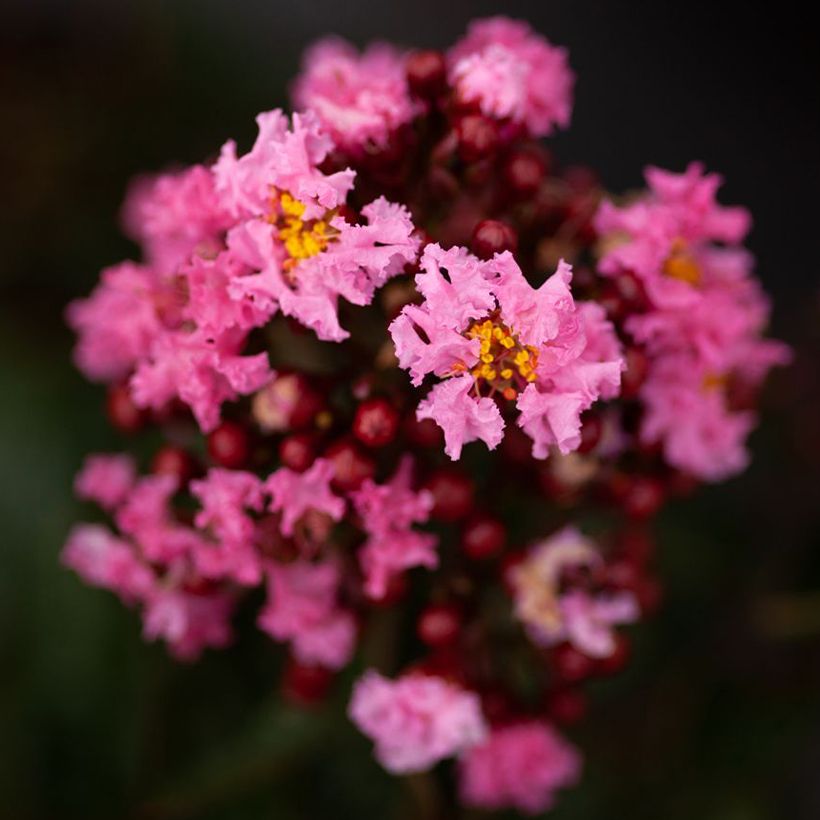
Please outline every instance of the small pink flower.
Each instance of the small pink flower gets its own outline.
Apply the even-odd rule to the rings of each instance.
[[[268,564],[268,600],[258,619],[259,627],[277,640],[290,641],[294,655],[303,663],[316,664],[336,669],[348,662],[355,647],[356,627],[352,614],[338,607],[336,599],[340,578],[339,568],[333,561],[311,564],[304,560],[288,564]]]
[[[210,432],[219,424],[221,403],[257,391],[274,376],[269,366],[266,352],[250,356],[241,355],[246,336],[246,331],[235,328],[215,337],[203,332],[184,332],[164,333],[157,338],[131,379],[130,386],[135,403],[139,406],[160,409],[177,396],[191,408],[203,432]]]
[[[143,614],[143,633],[146,640],[164,639],[174,656],[181,660],[195,660],[206,647],[222,648],[232,641],[231,618],[235,604],[233,596],[229,592],[219,589],[193,592],[177,586],[158,585],[147,600]]]
[[[219,249],[232,219],[220,202],[211,169],[198,165],[180,171],[139,178],[132,184],[123,207],[123,220],[126,232],[142,246],[147,262],[157,270],[171,272],[193,255],[208,254]]]
[[[292,96],[297,109],[314,111],[325,130],[339,147],[354,154],[360,154],[369,142],[382,147],[392,132],[412,119],[418,110],[410,96],[406,77],[404,56],[388,43],[373,43],[360,53],[350,44],[340,38],[330,37],[319,41],[308,49],[303,59],[303,72],[294,83]]]
[[[87,457],[81,470],[75,478],[74,489],[78,497],[96,502],[106,510],[113,510],[126,499],[134,483],[136,475],[134,461],[131,456],[123,454],[95,454]]]
[[[281,529],[282,533],[287,536],[293,535],[296,524],[305,513],[311,510],[323,513],[336,522],[341,519],[345,509],[345,501],[333,493],[329,486],[334,474],[333,465],[327,459],[319,458],[304,473],[297,473],[287,468],[280,468],[269,476],[265,483],[266,488],[272,497],[269,509],[273,512],[278,512],[282,514]]]
[[[233,257],[247,267],[247,275],[236,275],[228,285],[229,297],[240,302],[253,301],[254,308],[270,316],[279,311],[312,328],[322,340],[340,341],[349,336],[338,321],[339,297],[359,306],[371,303],[375,290],[415,259],[419,243],[407,208],[380,198],[364,206],[360,212],[367,224],[351,224],[338,213],[354,183],[352,170],[326,175],[317,169],[332,145],[312,112],[293,116],[293,127],[279,110],[259,115],[259,137],[249,153],[237,159],[234,143],[227,143],[215,168],[218,189],[238,222],[228,233],[227,245]]]
[[[169,475],[151,475],[142,477],[135,484],[128,497],[116,512],[115,520],[121,532],[133,539],[142,554],[149,561],[165,565],[197,552],[203,548],[203,538],[195,530],[180,523],[175,519],[171,505],[171,499],[177,489],[176,479]]]
[[[74,354],[75,363],[85,376],[96,381],[110,381],[126,377],[164,327],[157,316],[157,294],[160,286],[152,269],[130,262],[124,262],[102,271],[99,283],[88,298],[70,303],[66,312],[68,324],[79,335]]]
[[[142,601],[153,588],[154,578],[152,571],[139,559],[131,545],[126,541],[115,536],[105,526],[90,524],[79,524],[73,528],[62,551],[61,559],[64,564],[74,570],[86,583],[115,592],[126,602]]]
[[[524,625],[531,638],[540,645],[549,646],[568,641],[577,649],[591,657],[607,657],[615,650],[615,643],[612,628],[617,624],[635,622],[639,614],[637,602],[631,593],[592,592],[582,589],[561,590],[561,575],[564,570],[575,567],[595,568],[601,561],[599,554],[592,543],[573,527],[567,527],[548,539],[535,545],[526,558],[511,574],[514,591],[515,614]]]
[[[437,539],[434,535],[413,530],[412,525],[428,521],[433,502],[430,492],[412,490],[412,460],[408,455],[402,461],[394,476],[386,484],[378,485],[368,478],[351,497],[356,511],[362,520],[362,527],[369,536],[359,552],[359,559],[365,579],[364,590],[370,598],[379,599],[384,596],[393,577],[407,569],[421,565],[431,569],[438,565],[438,557],[436,553]]]
[[[355,684],[348,710],[349,717],[365,735],[374,741],[376,758],[385,769],[397,775],[425,771],[443,759],[461,754],[483,740],[486,730],[478,696],[440,678],[416,674],[409,674],[391,681],[371,669]]]
[[[612,398],[618,394],[623,363],[614,330],[597,305],[575,305],[570,290],[571,268],[561,261],[556,273],[537,289],[531,287],[508,251],[484,263],[459,247],[445,251],[438,245],[426,246],[415,284],[426,300],[419,306],[406,306],[390,326],[399,364],[409,371],[416,386],[430,373],[442,379],[419,405],[418,419],[432,418],[445,432],[445,451],[454,460],[460,457],[463,444],[480,438],[493,450],[503,438],[504,421],[496,401],[515,401],[520,414],[518,423],[533,440],[533,456],[545,459],[553,445],[565,454],[580,444],[580,415],[600,397]]]
[[[603,202],[596,217],[596,228],[605,238],[605,246],[609,248],[600,260],[599,268],[602,273],[613,276],[627,270],[642,280],[651,304],[657,307],[685,307],[697,301],[699,287],[721,277],[729,262],[742,271],[749,270],[749,255],[737,248],[718,249],[715,243],[737,244],[749,230],[750,218],[746,209],[718,205],[715,195],[722,181],[717,174],[705,174],[702,164],[692,162],[684,173],[677,174],[650,167],[644,172],[650,189],[642,198],[619,208],[608,202]],[[712,262],[718,262],[717,269],[712,273]]]
[[[256,546],[256,525],[248,511],[259,513],[264,507],[263,483],[254,475],[249,472],[212,468],[204,479],[190,482],[190,491],[203,505],[194,520],[195,525],[203,530],[208,529],[215,539],[214,544],[206,544],[193,555],[194,561],[200,573],[207,578],[232,578],[242,585],[257,585],[262,578],[262,562]]]
[[[459,768],[459,782],[461,799],[466,805],[489,810],[513,808],[531,815],[549,810],[554,804],[556,791],[576,784],[580,778],[582,764],[580,755],[575,748],[549,725],[534,720],[493,729],[484,741],[468,750],[461,760]]]
[[[452,48],[448,55],[450,80],[459,97],[466,102],[477,102],[484,114],[524,125],[532,136],[539,137],[552,133],[555,127],[566,127],[571,117],[574,76],[568,65],[566,50],[552,45],[544,38],[534,32],[527,23],[499,16],[476,21],[470,24],[467,35]]]

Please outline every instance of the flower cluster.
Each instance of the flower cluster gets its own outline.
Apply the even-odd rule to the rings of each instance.
[[[475,22],[450,51],[406,51],[381,43],[359,50],[336,38],[310,48],[292,89],[296,113],[260,113],[257,139],[245,154],[228,140],[214,162],[138,180],[128,194],[122,220],[142,256],[105,269],[91,295],[68,306],[67,320],[78,335],[74,361],[87,377],[107,384],[106,414],[117,432],[140,439],[134,453],[90,455],[74,483],[78,498],[96,505],[96,518],[71,530],[62,560],[88,583],[111,591],[141,613],[145,638],[165,640],[173,656],[189,660],[233,642],[236,609],[264,598],[255,623],[282,648],[282,696],[305,707],[326,698],[348,663],[367,669],[347,696],[347,717],[373,742],[375,759],[399,776],[452,767],[465,806],[539,813],[581,778],[581,755],[561,733],[586,714],[585,681],[618,672],[629,659],[629,626],[652,613],[662,596],[654,565],[653,517],[667,500],[697,482],[726,478],[746,465],[745,440],[755,422],[755,396],[771,366],[787,361],[787,348],[763,337],[770,308],[740,244],[750,224],[745,211],[717,204],[718,177],[693,164],[681,175],[649,168],[648,192],[614,205],[588,167],[559,168],[540,139],[570,122],[573,80],[566,53],[518,21],[498,17]]]
[[[755,421],[750,407],[743,407],[742,397],[757,388],[771,366],[788,362],[788,351],[782,344],[761,338],[769,317],[769,303],[751,272],[753,258],[739,245],[750,227],[750,216],[744,209],[720,206],[715,200],[721,177],[705,173],[701,165],[693,162],[684,173],[676,174],[649,167],[646,173],[649,192],[621,208],[606,201],[595,218],[606,248],[599,269],[606,277],[633,276],[645,299],[624,323],[626,333],[649,354],[650,368],[639,394],[646,410],[639,435],[646,444],[661,443],[667,463],[704,480],[719,480],[743,469],[749,459],[743,444]]]

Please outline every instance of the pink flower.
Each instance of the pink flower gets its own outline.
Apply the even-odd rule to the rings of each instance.
[[[412,491],[412,459],[407,455],[390,481],[380,486],[368,478],[351,497],[356,511],[362,520],[362,526],[369,536],[359,552],[359,559],[365,578],[364,589],[369,598],[380,599],[385,595],[391,578],[411,567],[422,566],[432,569],[438,565],[438,557],[436,553],[437,539],[434,535],[413,530],[411,525],[426,522],[433,504],[432,495],[427,491]]]
[[[176,396],[190,406],[203,432],[210,432],[219,424],[221,403],[257,391],[274,376],[269,367],[266,352],[250,356],[241,355],[247,333],[237,328],[214,337],[207,333],[179,331],[160,335],[138,367],[130,383],[133,399],[138,406],[160,409]]]
[[[363,733],[374,741],[376,758],[385,769],[397,775],[427,770],[444,758],[461,754],[484,738],[486,728],[478,696],[440,678],[416,674],[409,674],[391,681],[371,669],[355,684],[348,710],[349,717]]]
[[[610,234],[610,248],[601,259],[600,270],[610,276],[630,271],[641,279],[650,301],[650,310],[630,316],[624,328],[650,354],[650,373],[640,392],[645,408],[641,432],[642,441],[662,444],[667,463],[704,480],[719,481],[745,468],[748,459],[744,443],[755,422],[753,413],[731,411],[731,393],[738,383],[745,389],[756,389],[772,366],[788,363],[790,356],[787,346],[762,338],[770,315],[770,303],[752,274],[753,257],[736,245],[747,233],[750,219],[745,209],[720,207],[715,200],[721,177],[704,173],[701,165],[693,162],[682,175],[651,168],[645,172],[651,190],[637,201],[620,209],[604,203],[597,217],[598,230]]]
[[[345,501],[333,493],[329,486],[334,474],[333,465],[324,458],[318,458],[304,473],[297,473],[287,468],[281,468],[270,475],[264,484],[272,497],[269,509],[273,512],[278,512],[282,514],[281,530],[284,535],[289,536],[293,535],[296,524],[305,513],[312,510],[327,514],[334,522],[341,519],[345,509]]]
[[[96,502],[106,510],[113,510],[127,497],[135,481],[135,466],[133,458],[124,454],[95,454],[87,457],[81,470],[75,478],[74,489],[78,497]]]
[[[303,72],[294,83],[293,97],[296,108],[314,111],[325,130],[339,147],[358,155],[369,142],[382,147],[392,132],[412,119],[418,109],[409,95],[403,55],[390,45],[383,43],[370,44],[361,54],[350,44],[340,38],[332,37],[321,40],[308,49],[303,59]]]
[[[149,475],[139,479],[122,505],[118,509],[115,517],[117,525],[122,533],[132,538],[148,561],[165,565],[197,552],[204,547],[200,533],[176,521],[170,501],[177,489],[176,479],[169,475]]]
[[[419,306],[406,306],[389,327],[400,366],[409,371],[416,386],[430,373],[440,378],[418,407],[418,419],[431,418],[444,430],[447,455],[458,460],[463,444],[480,438],[493,450],[503,438],[504,423],[497,401],[515,402],[520,413],[518,423],[533,440],[533,456],[544,459],[553,445],[565,454],[580,444],[580,415],[600,397],[613,398],[618,392],[623,364],[615,332],[599,307],[574,304],[570,290],[571,268],[561,261],[556,273],[537,289],[531,287],[508,251],[482,263],[460,247],[445,251],[438,245],[427,245],[421,259],[422,272],[416,275],[416,286],[426,300]]]
[[[617,624],[628,623],[637,620],[639,613],[637,603],[630,592],[608,593],[576,588],[561,592],[562,573],[567,569],[579,567],[593,569],[601,563],[599,554],[592,543],[573,527],[567,527],[548,539],[537,544],[531,549],[525,561],[512,571],[511,578],[514,590],[515,614],[524,625],[531,638],[538,644],[549,646],[568,641],[577,649],[591,657],[607,657],[615,650],[615,644],[612,627]]]
[[[469,806],[492,810],[511,808],[530,814],[546,811],[553,806],[556,790],[577,784],[582,765],[579,753],[549,725],[534,720],[493,729],[484,742],[469,749],[462,759],[459,767],[461,800]]]
[[[212,468],[204,479],[191,482],[189,491],[202,503],[202,508],[196,515],[194,522],[197,527],[210,530],[216,542],[211,545],[205,545],[193,555],[198,570],[207,578],[232,578],[242,585],[257,585],[262,578],[262,564],[256,545],[256,526],[248,511],[260,512],[264,505],[263,483],[254,475],[249,472]]]
[[[566,50],[552,45],[544,38],[534,32],[527,23],[499,16],[476,21],[470,24],[467,35],[452,48],[448,56],[450,81],[461,100],[478,103],[484,114],[524,125],[533,137],[550,135],[556,126],[567,127],[571,114],[574,77],[568,65]]]
[[[126,233],[142,245],[146,260],[156,269],[169,274],[193,255],[209,255],[220,248],[226,231],[231,222],[230,216],[222,206],[216,193],[213,174],[209,168],[196,165],[180,171],[138,178],[130,189],[123,208],[123,217]]]
[[[291,641],[293,654],[303,663],[316,664],[336,669],[348,662],[355,647],[356,627],[352,614],[338,607],[337,592],[340,580],[339,567],[332,561],[312,564],[302,560],[288,564],[268,564],[268,600],[258,619],[259,627],[277,640]]]
[[[99,284],[87,299],[74,301],[68,307],[66,313],[68,323],[79,336],[74,353],[75,363],[85,376],[96,381],[112,381],[126,376],[163,328],[157,314],[158,282],[152,270],[132,262],[124,262],[102,272]]]
[[[665,460],[671,465],[705,481],[720,481],[743,470],[749,462],[745,441],[756,421],[752,412],[731,412],[728,406],[723,375],[709,372],[694,356],[669,355],[655,361],[641,390],[645,411],[640,432],[641,440],[649,444],[662,442]]]
[[[77,573],[86,583],[115,592],[126,602],[141,601],[153,587],[154,579],[152,571],[140,560],[129,543],[115,536],[105,526],[89,524],[79,524],[72,529],[61,555],[62,562]]]
[[[146,640],[164,639],[175,657],[181,660],[195,660],[206,647],[221,648],[229,644],[232,638],[232,631],[230,622],[234,606],[234,598],[228,591],[220,589],[193,592],[177,586],[158,585],[147,600],[143,614],[143,632]]]
[[[369,305],[376,290],[415,259],[419,243],[407,209],[380,198],[361,208],[366,224],[351,224],[338,213],[353,183],[352,170],[326,175],[317,169],[332,145],[313,114],[294,115],[292,129],[280,111],[259,115],[259,137],[249,153],[237,159],[234,143],[227,143],[215,168],[219,191],[239,222],[228,232],[227,243],[232,255],[246,266],[251,273],[234,277],[227,288],[231,298],[240,301],[252,300],[256,309],[270,316],[279,310],[314,330],[322,340],[340,341],[349,336],[338,321],[338,297],[357,305]]]
[[[603,202],[596,217],[596,228],[605,238],[605,246],[609,248],[600,261],[599,270],[606,275],[617,275],[624,271],[633,272],[642,282],[652,305],[658,307],[685,307],[699,301],[698,289],[715,278],[721,278],[728,265],[732,265],[744,275],[749,266],[748,254],[736,248],[717,249],[716,242],[733,245],[741,241],[749,229],[750,219],[746,209],[723,207],[716,202],[716,192],[722,181],[717,174],[705,174],[701,163],[691,163],[683,174],[677,174],[650,167],[644,172],[650,189],[643,197],[620,208],[608,202]]]

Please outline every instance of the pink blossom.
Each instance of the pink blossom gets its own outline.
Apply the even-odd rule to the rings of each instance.
[[[141,361],[130,383],[133,399],[138,406],[160,409],[176,396],[190,406],[203,432],[210,432],[219,424],[221,404],[258,390],[272,378],[266,352],[250,356],[241,355],[246,335],[245,331],[234,329],[214,337],[203,333],[182,331],[162,334],[155,341],[146,357]]]
[[[468,750],[461,760],[459,768],[459,781],[461,800],[469,806],[491,810],[511,808],[530,814],[546,811],[553,806],[557,790],[575,785],[580,778],[582,764],[580,755],[575,748],[549,725],[536,721],[529,721],[493,729],[484,741]]]
[[[645,411],[640,432],[641,440],[649,444],[662,442],[665,460],[671,465],[705,481],[720,481],[743,470],[749,462],[745,442],[756,421],[752,412],[730,412],[721,374],[710,373],[696,357],[681,355],[671,355],[656,359],[641,390]]]
[[[124,262],[102,271],[99,284],[87,299],[74,301],[68,306],[66,314],[68,323],[79,336],[73,357],[77,366],[90,380],[109,381],[126,377],[163,328],[157,314],[158,281],[152,270],[132,262]]]
[[[442,759],[463,753],[483,739],[486,731],[478,696],[440,678],[416,674],[408,674],[395,680],[388,679],[371,669],[355,684],[348,710],[349,717],[365,735],[374,741],[376,758],[385,769],[397,775],[427,770]]]
[[[418,109],[409,95],[403,55],[388,43],[372,43],[360,54],[351,44],[337,37],[331,37],[319,41],[309,48],[304,56],[302,73],[293,85],[293,98],[296,108],[314,111],[324,128],[338,147],[358,155],[370,143],[383,147],[392,132],[412,119]]]
[[[477,103],[486,115],[523,124],[533,137],[547,136],[557,127],[566,127],[571,117],[574,76],[569,67],[566,50],[555,46],[533,31],[527,23],[498,16],[476,21],[470,24],[467,35],[454,46],[448,54],[450,81],[461,100]]]
[[[354,172],[347,170],[328,175],[317,169],[332,147],[332,141],[321,129],[314,113],[294,114],[291,122],[279,109],[257,115],[258,135],[251,151],[238,158],[234,140],[226,142],[213,169],[221,203],[237,218],[257,217],[270,213],[271,190],[286,191],[304,205],[306,218],[317,218],[343,203],[353,184]]]
[[[123,208],[123,220],[126,232],[142,246],[147,261],[154,268],[167,274],[172,272],[193,255],[209,255],[220,247],[225,232],[230,225],[230,216],[222,206],[216,193],[213,174],[210,169],[199,164],[183,170],[138,178],[130,189]]]
[[[574,567],[595,568],[601,560],[594,544],[573,527],[567,527],[548,539],[537,544],[531,549],[526,559],[511,574],[516,615],[526,628],[529,635],[538,644],[549,646],[568,641],[580,651],[591,657],[607,657],[615,650],[615,644],[612,629],[614,625],[636,621],[639,614],[637,603],[631,593],[592,592],[584,589],[561,590],[561,575],[564,570]]]
[[[716,193],[722,181],[717,174],[705,174],[702,164],[692,162],[684,173],[677,174],[650,167],[645,172],[650,191],[633,202],[618,208],[609,202],[603,202],[596,217],[596,228],[605,238],[606,252],[600,260],[599,270],[606,275],[617,275],[624,271],[631,271],[642,281],[652,305],[658,307],[685,307],[699,301],[698,288],[716,278],[721,278],[728,261],[742,271],[749,268],[749,255],[736,248],[718,249],[715,242],[734,244],[742,240],[751,224],[748,212],[741,208],[731,208],[719,205],[716,200]],[[712,263],[718,260],[717,249],[724,259],[714,272]]]
[[[277,640],[291,641],[293,654],[303,663],[316,664],[336,669],[348,662],[355,647],[356,626],[352,614],[339,607],[336,600],[340,577],[339,567],[332,561],[312,564],[304,560],[288,564],[268,564],[268,600],[258,619],[259,627]]]
[[[80,524],[73,528],[62,551],[61,559],[64,564],[74,570],[86,583],[115,592],[126,602],[141,601],[152,589],[154,581],[153,573],[137,556],[131,545],[126,541],[115,536],[105,526],[90,524]]]
[[[232,631],[230,622],[234,606],[234,597],[227,590],[189,591],[181,587],[170,585],[158,585],[147,600],[143,614],[143,632],[146,640],[164,639],[172,652],[179,660],[195,660],[206,647],[221,648],[229,644],[232,638]]]
[[[293,535],[296,524],[305,513],[311,510],[317,511],[325,514],[335,521],[340,521],[345,509],[345,501],[333,493],[329,486],[334,474],[333,465],[327,459],[319,458],[302,474],[283,467],[271,474],[265,482],[266,489],[272,497],[269,509],[273,512],[278,512],[282,514],[281,529],[282,533],[287,536]]]
[[[362,207],[361,214],[367,224],[351,224],[338,213],[353,182],[352,170],[325,175],[316,168],[332,145],[313,114],[294,115],[292,129],[280,111],[259,115],[260,135],[249,153],[237,159],[234,143],[227,143],[215,168],[219,191],[238,220],[228,233],[227,244],[232,255],[248,268],[248,274],[234,276],[226,288],[231,298],[241,302],[252,301],[255,308],[269,316],[280,310],[310,328],[323,340],[340,341],[349,335],[338,323],[338,301],[340,297],[356,305],[369,305],[376,290],[415,259],[419,243],[407,208],[380,198]]]
[[[96,502],[106,510],[113,510],[127,497],[135,481],[135,465],[132,457],[125,454],[95,454],[87,457],[81,470],[75,478],[74,489],[78,497]]]
[[[249,515],[249,511],[260,512],[264,505],[263,483],[254,475],[249,472],[212,468],[204,479],[191,482],[190,491],[203,505],[194,520],[196,526],[211,533],[215,539],[215,543],[204,546],[194,554],[194,560],[199,571],[207,578],[232,578],[242,585],[257,585],[262,578],[262,563],[255,543],[256,529],[254,519]]]
[[[417,566],[434,568],[439,564],[436,552],[437,539],[434,535],[413,530],[412,525],[427,522],[434,500],[428,491],[413,491],[412,486],[412,460],[408,455],[402,461],[394,476],[387,483],[379,485],[368,479],[350,496],[368,538],[359,551],[359,559],[365,579],[364,589],[369,598],[378,599],[385,595],[391,578],[407,569]]]
[[[508,251],[482,263],[463,249],[442,250],[439,245],[427,245],[415,283],[426,300],[419,306],[406,306],[390,326],[399,364],[410,372],[414,384],[419,385],[429,373],[441,378],[418,407],[418,419],[432,418],[445,432],[445,450],[452,459],[459,459],[463,444],[481,438],[492,450],[503,438],[504,421],[496,401],[515,401],[520,414],[518,424],[533,440],[533,456],[544,459],[553,445],[566,454],[580,444],[580,415],[600,397],[612,398],[618,394],[623,363],[615,333],[600,307],[575,304],[570,291],[571,268],[562,261],[555,274],[534,290]]]
[[[176,520],[170,501],[177,489],[176,479],[170,475],[151,475],[142,477],[135,484],[128,497],[117,511],[115,518],[118,527],[123,534],[132,538],[148,561],[167,564],[197,552],[203,548],[203,540],[200,534]]]

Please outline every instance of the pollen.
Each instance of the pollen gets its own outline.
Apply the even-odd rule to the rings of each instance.
[[[305,205],[287,192],[279,192],[272,197],[273,214],[267,219],[278,228],[278,237],[284,246],[289,258],[285,261],[285,268],[290,269],[300,261],[314,256],[324,251],[335,236],[336,230],[329,224],[334,212],[328,212],[323,219],[304,220]]]
[[[479,391],[486,386],[491,394],[498,392],[506,399],[513,400],[527,383],[535,381],[538,358],[538,352],[535,347],[522,344],[512,330],[500,320],[497,313],[484,320],[473,323],[466,332],[467,338],[480,340],[479,363],[470,370]],[[460,368],[454,365],[452,372],[462,371],[464,366]]]
[[[667,276],[687,283],[693,286],[699,285],[702,277],[702,272],[700,266],[694,257],[689,253],[687,244],[685,240],[679,238],[673,241],[670,254],[665,261],[663,267],[663,273]]]

